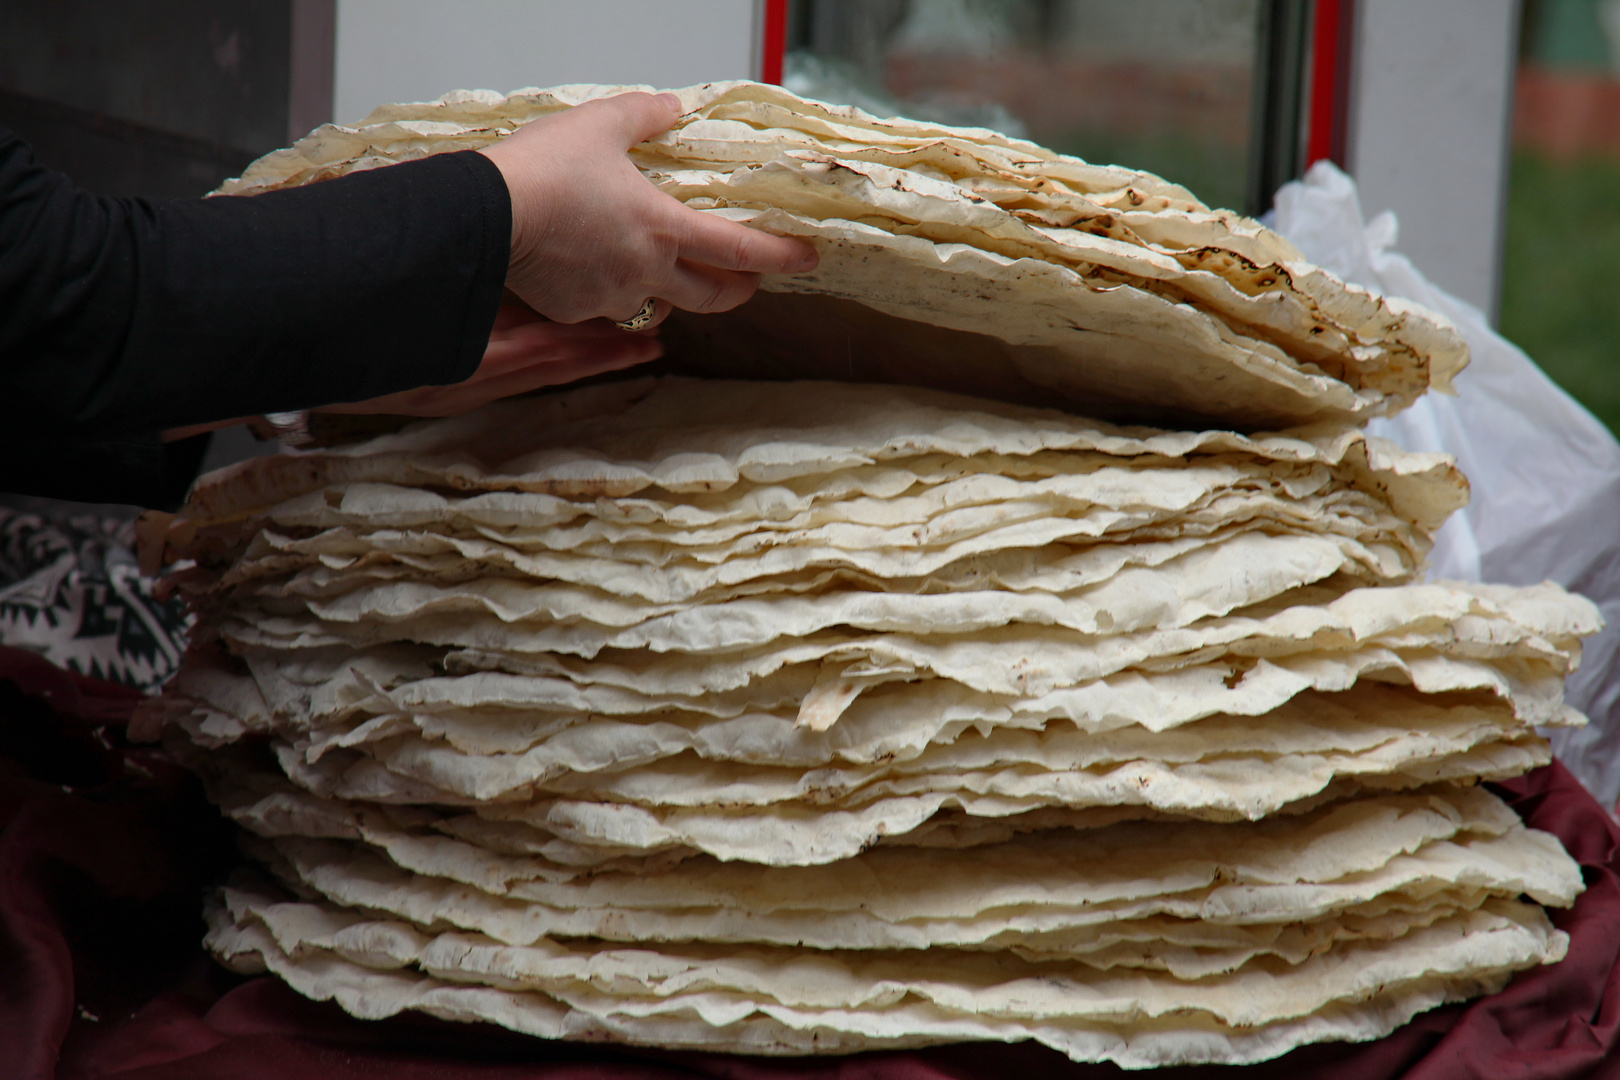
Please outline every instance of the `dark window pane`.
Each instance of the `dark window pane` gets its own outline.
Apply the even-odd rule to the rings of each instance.
[[[1250,203],[1248,179],[1254,130],[1254,91],[1263,16],[1274,7],[1255,0],[1036,0],[795,0],[785,83],[796,92],[883,113],[996,128],[1093,161],[1147,169],[1187,186],[1211,205],[1243,208]]]

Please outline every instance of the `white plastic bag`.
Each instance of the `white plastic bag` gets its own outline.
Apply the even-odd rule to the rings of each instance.
[[[1588,728],[1552,733],[1555,752],[1607,807],[1620,800],[1620,446],[1602,423],[1550,380],[1522,351],[1494,331],[1478,309],[1442,291],[1392,248],[1398,232],[1394,215],[1387,211],[1365,224],[1353,180],[1325,161],[1277,193],[1274,227],[1298,246],[1308,259],[1351,281],[1388,295],[1411,299],[1452,319],[1469,344],[1473,360],[1457,381],[1457,398],[1430,394],[1393,419],[1374,421],[1369,429],[1414,450],[1440,450],[1454,455],[1473,488],[1472,504],[1447,523],[1437,540],[1430,576],[1528,585],[1549,579],[1592,599],[1602,609],[1608,628],[1587,642],[1582,667],[1569,683],[1569,700],[1592,719]]]

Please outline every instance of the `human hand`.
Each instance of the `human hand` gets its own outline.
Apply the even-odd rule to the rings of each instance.
[[[427,417],[457,415],[503,397],[515,396],[545,386],[559,385],[656,359],[662,354],[662,344],[649,332],[629,333],[602,321],[571,325],[549,322],[523,307],[508,304],[500,307],[480,366],[470,379],[448,386],[427,386],[360,402],[323,405],[311,411],[340,414],[384,414]],[[165,443],[240,424],[265,425],[263,418],[236,418],[166,430],[161,437]]]
[[[656,359],[664,350],[655,336],[644,332],[630,333],[604,322],[569,324],[551,322],[517,305],[503,305],[499,310],[480,366],[470,379],[450,386],[427,386],[361,402],[327,405],[313,411],[343,414],[387,414],[428,417],[457,415],[501,398],[518,395],[541,387],[560,385]]]
[[[679,115],[679,100],[670,94],[630,93],[589,102],[531,122],[482,151],[501,170],[512,198],[513,234],[508,287],[537,311],[558,322],[573,323],[596,317],[628,321],[648,298],[658,299],[654,325],[674,307],[696,312],[727,311],[753,296],[761,273],[800,273],[816,267],[816,253],[808,243],[765,233],[691,209],[656,189],[630,162],[626,150],[669,129]]]

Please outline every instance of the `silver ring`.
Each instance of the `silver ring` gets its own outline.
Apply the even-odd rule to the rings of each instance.
[[[615,326],[627,331],[638,331],[650,325],[655,317],[657,301],[652,297],[648,297],[635,315],[626,320],[613,322]]]

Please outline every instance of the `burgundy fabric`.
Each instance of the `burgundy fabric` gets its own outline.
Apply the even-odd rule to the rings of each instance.
[[[236,859],[230,833],[190,779],[152,750],[124,745],[120,730],[137,698],[125,688],[69,674],[28,653],[0,649],[0,1077],[71,1080],[561,1080],[991,1080],[1004,1077],[1097,1080],[1128,1075],[1113,1066],[1078,1065],[1037,1046],[979,1044],[812,1059],[770,1059],[558,1043],[518,1036],[491,1026],[451,1024],[413,1015],[377,1023],[354,1020],[332,1005],[306,1001],[272,978],[241,979],[214,965],[200,949],[202,896]],[[1620,1080],[1620,829],[1561,765],[1556,764],[1500,788],[1529,824],[1556,834],[1583,865],[1588,887],[1573,909],[1553,916],[1573,940],[1566,962],[1525,973],[1494,997],[1433,1011],[1377,1043],[1317,1045],[1250,1067],[1184,1067],[1158,1071],[1166,1080],[1454,1080]]]

